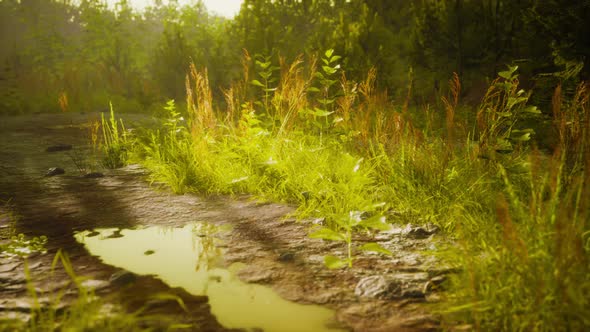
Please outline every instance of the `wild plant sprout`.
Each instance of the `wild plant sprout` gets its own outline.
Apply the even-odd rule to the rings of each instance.
[[[103,153],[103,165],[108,168],[118,168],[124,166],[127,161],[128,148],[130,147],[130,141],[122,119],[116,120],[112,103],[110,103],[110,117],[106,120],[103,113],[101,113],[102,141],[100,147]]]

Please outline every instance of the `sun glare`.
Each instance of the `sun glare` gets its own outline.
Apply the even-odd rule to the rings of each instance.
[[[226,17],[231,18],[235,16],[239,12],[241,4],[244,0],[203,0],[203,2],[210,12]],[[136,9],[140,11],[154,4],[155,0],[129,0],[129,3]],[[198,0],[178,0],[178,5],[184,5],[196,2]],[[107,0],[108,4],[112,6],[119,0]],[[167,3],[167,0],[163,0],[162,3]]]

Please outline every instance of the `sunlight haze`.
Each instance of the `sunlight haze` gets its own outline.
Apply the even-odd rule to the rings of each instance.
[[[209,11],[216,13],[225,17],[232,18],[239,12],[241,4],[244,0],[203,0],[203,2]],[[154,4],[154,0],[129,0],[129,2],[134,8],[138,10],[142,10],[145,8]],[[193,3],[197,0],[178,0],[179,5],[183,5]],[[111,5],[115,4],[119,0],[106,0]],[[163,3],[167,3],[167,0],[163,0]]]

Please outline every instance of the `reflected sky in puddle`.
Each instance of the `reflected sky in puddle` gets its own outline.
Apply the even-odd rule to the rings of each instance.
[[[81,232],[75,235],[78,241],[85,244],[90,253],[100,257],[105,263],[119,267],[138,274],[151,274],[157,276],[172,287],[182,287],[192,294],[208,296],[212,312],[221,324],[229,328],[261,329],[267,332],[338,331],[324,326],[333,319],[333,311],[319,306],[298,304],[284,300],[268,287],[241,282],[235,275],[240,266],[234,265],[228,269],[220,268],[218,263],[221,257],[221,249],[215,246],[217,240],[211,235],[217,231],[212,225],[199,223],[181,228],[164,228],[154,227],[139,229],[98,229]]]

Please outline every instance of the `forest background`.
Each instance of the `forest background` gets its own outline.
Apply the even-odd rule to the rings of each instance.
[[[105,109],[111,100],[118,111],[158,110],[168,98],[182,101],[185,97],[185,77],[190,61],[199,69],[207,68],[214,97],[223,104],[223,91],[242,76],[244,49],[251,55],[271,56],[272,63],[279,65],[279,56],[289,63],[301,54],[311,57],[329,49],[342,56],[341,65],[349,79],[360,82],[372,67],[377,71],[377,88],[388,91],[390,99],[405,99],[408,85],[412,85],[412,102],[416,104],[438,103],[454,71],[459,75],[463,87],[461,97],[467,102],[478,103],[490,81],[509,64],[518,65],[522,85],[535,91],[531,100],[538,105],[548,101],[557,83],[564,82],[572,90],[581,79],[588,79],[590,72],[590,36],[587,32],[590,10],[589,1],[543,0],[452,0],[395,1],[387,0],[314,0],[292,1],[245,0],[237,17],[230,19],[208,13],[202,2],[181,6],[174,2],[156,1],[141,13],[136,11],[124,0],[111,7],[99,0],[2,0],[0,4],[1,39],[0,62],[0,113],[22,113],[67,110],[89,111]]]

